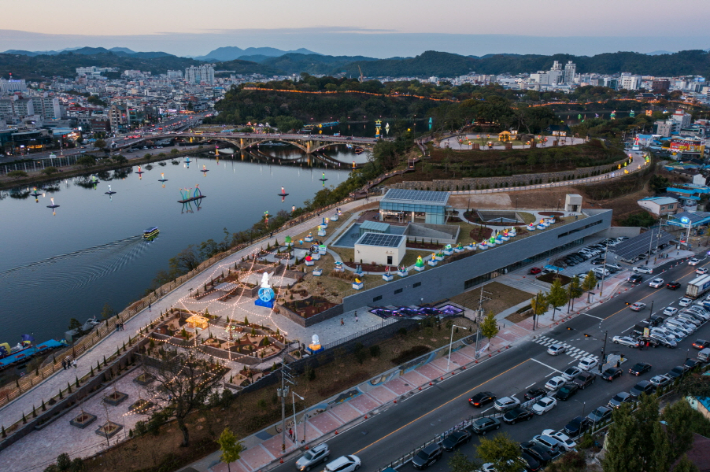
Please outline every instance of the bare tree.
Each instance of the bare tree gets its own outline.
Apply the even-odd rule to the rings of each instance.
[[[154,390],[157,399],[163,400],[167,406],[163,411],[165,419],[175,418],[183,436],[181,447],[189,446],[189,433],[186,422],[187,417],[194,411],[207,406],[208,400],[221,376],[221,369],[211,364],[199,353],[194,350],[190,350],[186,352],[168,351],[165,357],[161,359],[156,371],[156,382]]]

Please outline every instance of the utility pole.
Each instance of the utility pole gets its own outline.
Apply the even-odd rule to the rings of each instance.
[[[603,367],[605,359],[605,352],[607,339],[608,331],[605,331],[605,335],[603,347],[601,351],[601,359],[599,365],[599,372],[601,375]]]
[[[607,240],[606,246],[603,265],[602,268],[602,273],[600,289],[600,300],[603,294],[603,288],[604,282],[606,275],[606,267],[609,244]]]
[[[277,396],[281,398],[282,414],[282,453],[285,453],[286,449],[285,436],[286,438],[286,432],[285,428],[286,424],[285,407],[290,388],[286,383],[294,384],[290,369],[283,360],[281,371],[281,388],[277,388]]]

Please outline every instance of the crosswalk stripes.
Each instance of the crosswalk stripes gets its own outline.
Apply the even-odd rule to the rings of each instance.
[[[560,344],[566,348],[565,353],[566,354],[575,359],[578,360],[584,357],[591,357],[599,361],[599,356],[590,353],[582,349],[574,347],[566,343],[558,341],[552,338],[545,336],[540,336],[533,341],[544,346],[548,347],[553,344]]]

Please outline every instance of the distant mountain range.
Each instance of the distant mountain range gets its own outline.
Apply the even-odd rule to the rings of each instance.
[[[269,47],[259,47],[257,48],[251,47],[244,49],[232,46],[221,47],[214,50],[204,56],[194,57],[194,59],[204,61],[230,61],[236,59],[243,59],[247,56],[277,57],[289,54],[318,55],[315,52],[302,48],[296,50],[286,51]]]
[[[378,59],[362,56],[335,56],[323,55],[304,49],[285,51],[273,48],[251,48],[223,47],[197,58],[180,57],[162,52],[136,52],[126,48],[118,47],[109,49],[84,47],[76,49],[57,51],[30,51],[10,50],[0,54],[0,77],[6,77],[9,72],[15,77],[36,80],[53,76],[74,77],[76,67],[95,66],[116,67],[120,70],[133,69],[150,71],[154,74],[164,73],[168,70],[179,70],[206,62],[216,63],[216,69],[225,73],[275,75],[285,75],[302,73],[358,77],[361,71],[366,77],[454,77],[470,73],[491,74],[533,72],[550,69],[554,61],[574,61],[578,73],[593,72],[607,74],[626,72],[661,76],[700,75],[710,78],[710,52],[702,50],[692,50],[669,53],[657,50],[653,55],[630,52],[605,53],[593,56],[514,54],[495,54],[478,57],[431,51],[427,51],[417,57]]]

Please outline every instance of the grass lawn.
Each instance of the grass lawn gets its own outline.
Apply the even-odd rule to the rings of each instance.
[[[526,212],[517,212],[524,221],[526,225],[531,223],[536,222],[536,218],[534,214]]]
[[[532,294],[503,284],[498,282],[492,282],[480,287],[476,288],[455,296],[451,298],[451,301],[459,304],[473,310],[479,309],[479,302],[481,298],[481,290],[483,290],[484,301],[482,305],[484,312],[492,311],[495,313],[499,313],[525,301],[529,301],[533,296]]]
[[[94,458],[85,461],[87,472],[131,472],[155,467],[161,470],[175,470],[218,449],[216,440],[224,428],[229,427],[239,440],[281,420],[281,410],[275,387],[261,389],[238,397],[225,407],[218,407],[197,412],[188,418],[187,423],[190,434],[191,447],[179,448],[182,436],[174,422],[163,426],[157,435],[149,434],[120,444]],[[298,392],[306,400],[297,402],[296,409],[299,413],[306,406],[312,406],[341,391],[346,390],[395,366],[391,360],[413,346],[424,346],[431,350],[448,344],[451,331],[444,325],[439,328],[427,328],[411,331],[404,336],[400,335],[380,343],[380,354],[377,358],[368,356],[360,365],[353,355],[337,354],[335,361],[315,369],[316,379],[310,382],[303,376],[298,377]],[[473,323],[466,318],[450,319],[457,325],[473,329]],[[471,331],[458,330],[453,339],[470,335]]]

